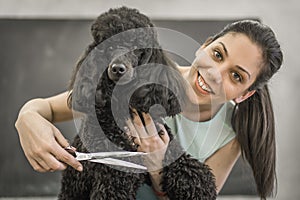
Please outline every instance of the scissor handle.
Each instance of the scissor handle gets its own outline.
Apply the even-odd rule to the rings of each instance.
[[[76,157],[76,151],[73,149],[76,149],[72,146],[70,145],[64,148],[64,149],[73,156]]]

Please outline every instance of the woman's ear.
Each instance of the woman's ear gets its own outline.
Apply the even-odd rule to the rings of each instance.
[[[234,99],[235,104],[236,103],[240,103],[252,96],[256,91],[257,90],[250,90],[252,91],[248,91],[243,95]]]

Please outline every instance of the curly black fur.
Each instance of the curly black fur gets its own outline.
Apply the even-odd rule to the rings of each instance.
[[[130,117],[131,113],[129,107],[134,108],[139,112],[150,113],[154,120],[161,122],[161,118],[167,116],[173,116],[179,113],[184,99],[184,82],[179,72],[159,47],[156,37],[156,33],[151,29],[144,29],[138,33],[135,41],[130,40],[114,41],[106,44],[99,48],[99,44],[117,34],[127,30],[143,27],[153,27],[152,23],[146,16],[141,14],[137,10],[124,7],[116,9],[112,9],[98,17],[92,26],[92,33],[94,40],[77,66],[71,81],[73,108],[86,114],[79,135],[75,137],[73,144],[80,152],[101,151],[110,151],[114,148],[130,151],[136,151],[129,141],[127,136],[122,129],[125,119]],[[147,172],[131,171],[126,172],[109,166],[85,161],[83,165],[83,172],[79,172],[70,167],[64,171],[59,199],[135,199],[137,189],[145,182],[151,185]],[[185,153],[177,141],[173,137],[169,128],[164,124],[172,140],[169,145],[164,160],[165,166],[162,172],[162,187],[170,199],[216,199],[215,180],[208,167]],[[111,75],[111,66],[116,63],[124,64],[129,75],[122,81],[123,75],[119,76]],[[148,47],[144,49],[133,49],[131,43],[139,44],[147,42]],[[98,66],[106,68],[99,75]],[[83,69],[94,65],[94,67],[82,72]],[[104,47],[106,51],[100,51]],[[94,87],[95,80],[97,84]]]

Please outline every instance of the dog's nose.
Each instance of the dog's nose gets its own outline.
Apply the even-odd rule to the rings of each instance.
[[[114,74],[118,75],[122,75],[126,73],[126,66],[123,64],[113,64],[111,68],[111,72]]]

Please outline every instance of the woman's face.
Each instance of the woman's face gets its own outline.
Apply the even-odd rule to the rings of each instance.
[[[233,99],[238,103],[250,97],[256,91],[248,91],[248,89],[254,82],[259,73],[262,61],[262,53],[260,48],[249,39],[246,35],[238,33],[229,33],[207,45],[204,44],[196,53],[196,57],[186,77],[191,86],[193,93],[193,97],[189,94],[191,102],[200,105],[210,105],[212,104],[219,105]]]

